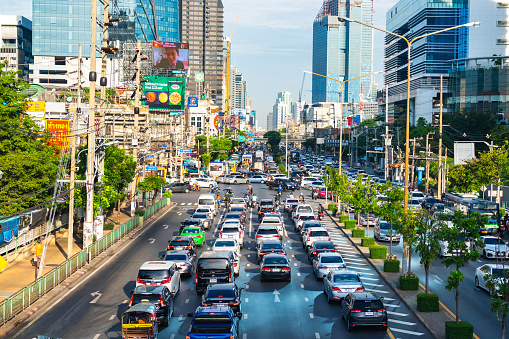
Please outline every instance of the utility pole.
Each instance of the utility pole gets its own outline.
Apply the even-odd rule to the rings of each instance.
[[[386,115],[385,120],[386,124],[385,129],[385,157],[384,176],[384,180],[388,180],[389,169],[388,167],[389,163],[388,160],[389,152],[389,148],[391,141],[391,137],[389,137],[388,115],[388,85],[386,85],[386,90],[385,107]]]
[[[141,84],[140,80],[141,68],[141,42],[139,39],[137,42],[136,67],[135,104],[134,105],[134,117],[133,138],[132,142],[133,150],[133,157],[136,162],[138,162],[138,117],[140,110],[139,104],[140,102],[140,89]],[[131,216],[133,218],[136,206],[136,191],[137,179],[135,173],[134,179],[131,185]]]
[[[426,136],[426,173],[425,192],[427,193],[429,189],[429,157],[430,153],[429,148],[429,140],[431,139],[432,141],[432,138],[429,138],[430,133],[431,134],[434,134],[434,132],[428,132]]]
[[[94,178],[95,166],[94,162],[95,156],[95,134],[96,130],[95,125],[95,82],[97,78],[96,67],[96,59],[97,17],[97,0],[92,0],[91,33],[91,58],[89,78],[90,83],[89,100],[88,131],[88,145],[87,162],[86,185],[87,195],[86,216],[86,220],[84,224],[84,233],[83,246],[87,247],[92,244],[93,240],[94,230],[93,202],[94,198]]]
[[[439,134],[438,157],[438,190],[437,197],[438,199],[442,199],[442,170],[443,172],[442,165],[442,127],[443,129],[442,123],[443,91],[443,77],[444,76],[440,75],[440,97],[439,110],[440,108],[439,115]]]
[[[74,193],[75,185],[74,183],[75,171],[76,137],[77,113],[81,113],[81,56],[82,48],[80,43],[78,49],[78,74],[77,78],[78,82],[77,86],[77,105],[76,109],[73,113],[71,130],[70,137],[71,148],[70,171],[70,182],[69,205],[68,232],[68,244],[67,257],[68,259],[72,256],[73,252],[73,245],[74,241],[73,237],[74,211],[74,199],[75,191]]]
[[[206,93],[206,106],[207,104],[206,111],[205,125],[206,131],[206,147],[207,153],[209,153],[210,143],[210,113],[211,109],[210,104],[210,95],[208,90]]]

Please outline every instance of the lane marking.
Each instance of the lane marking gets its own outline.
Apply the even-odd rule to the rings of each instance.
[[[189,206],[193,204],[191,203],[186,204]]]
[[[127,299],[123,301],[122,304],[125,304],[129,302],[129,300]]]
[[[295,261],[294,266],[298,266],[298,262],[297,264]]]
[[[304,298],[305,302],[309,302],[309,300],[306,296],[306,298]]]
[[[391,319],[389,319],[389,323],[393,323],[392,322],[404,325],[413,326],[417,325],[415,324],[417,323],[403,321],[399,320]]]
[[[388,304],[384,304],[385,307],[392,307],[397,308],[402,306],[400,305]]]
[[[313,313],[309,313],[309,316],[312,320],[314,318],[314,314]]]
[[[300,284],[301,288],[304,289],[304,284]]]
[[[366,291],[370,291],[373,292],[387,294],[391,292],[378,290],[372,289],[366,289]]]
[[[384,287],[385,285],[376,284],[368,283],[364,283],[364,285],[376,287]]]
[[[245,302],[246,304],[249,300],[249,298],[245,298]]]
[[[390,329],[395,332],[397,332],[407,334],[418,336],[421,336],[425,334],[421,332],[410,331],[401,329],[394,328]]]
[[[409,314],[395,312],[391,311],[387,311],[387,314],[389,314],[397,316],[408,316]]]
[[[182,206],[186,205],[186,203],[181,203],[181,207]]]
[[[190,302],[189,301],[191,300],[187,299],[185,301],[186,304]]]
[[[249,289],[249,285],[247,283],[245,288],[246,290]]]
[[[319,333],[315,333],[315,337],[316,339],[320,339],[320,334]]]
[[[301,276],[302,275],[298,272],[297,271],[297,276]]]
[[[174,339],[175,338],[175,334],[172,334],[170,337],[170,339]]]
[[[96,334],[93,338],[94,339],[98,339],[100,336],[100,334]]]
[[[116,316],[117,315],[111,315],[109,319],[110,321],[114,319]]]
[[[247,333],[244,333],[243,335],[243,339],[247,339]]]
[[[352,269],[359,270],[368,271],[372,270],[371,268],[367,268],[355,266],[357,265],[357,263],[354,265],[348,267],[350,268],[354,268]],[[366,273],[361,273],[364,274]]]
[[[185,318],[184,317],[183,315],[179,315],[178,320],[181,321]]]
[[[244,319],[248,319],[248,314],[246,313],[244,313]]]

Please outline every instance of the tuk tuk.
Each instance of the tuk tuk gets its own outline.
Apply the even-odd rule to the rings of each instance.
[[[141,303],[134,305],[122,314],[122,339],[157,339],[158,331],[158,326],[157,321],[156,310],[156,306],[144,298]]]

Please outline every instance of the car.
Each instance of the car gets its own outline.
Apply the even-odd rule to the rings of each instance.
[[[307,250],[314,243],[312,242],[324,240],[325,241],[329,241],[331,240],[328,232],[325,228],[322,227],[318,228],[314,228],[312,227],[307,229],[307,231],[303,236],[303,247]]]
[[[264,226],[259,226],[256,232],[255,237],[255,241],[257,245],[263,240],[267,239],[278,240],[282,241],[282,234],[280,234],[277,228],[277,226],[273,225],[266,225]]]
[[[439,206],[444,204],[444,201],[437,198],[429,197],[427,198],[425,198],[423,204],[422,204],[426,209],[431,210],[434,206],[439,205]]]
[[[270,214],[274,212],[274,207],[272,206],[265,206],[261,208],[258,213],[258,221],[261,222],[266,214]]]
[[[228,183],[226,176],[227,177],[226,175],[219,175],[221,176],[217,176],[215,181],[218,183]]]
[[[201,221],[204,229],[207,230],[210,228],[211,224],[211,222],[209,218],[209,214],[207,213],[199,213],[195,212],[192,216],[192,219],[197,219]]]
[[[381,328],[381,330],[386,331],[388,322],[388,316],[386,308],[383,304],[383,297],[378,296],[375,292],[357,292],[348,294],[341,302],[342,316],[346,321],[348,332],[359,326],[377,326]]]
[[[314,177],[303,177],[300,184],[301,188],[307,188],[308,185],[312,182],[316,181],[316,178]],[[311,167],[312,169],[312,166]]]
[[[273,213],[265,213],[260,225],[276,225],[278,229],[278,230],[282,235],[283,231],[284,222],[279,214]]]
[[[202,208],[207,208],[211,209],[214,213],[214,215],[217,215],[219,209],[217,205],[216,196],[213,194],[206,193],[208,194],[201,194],[198,199],[198,201],[196,207],[197,209]]]
[[[413,199],[409,199],[408,202],[408,209],[419,210],[422,208],[422,201],[424,200]]]
[[[317,188],[317,194],[318,198],[323,199],[325,199],[327,193],[327,198],[330,199],[334,198],[333,197],[333,192],[329,190],[329,192],[325,186],[321,186]]]
[[[333,242],[331,241],[316,241],[312,243],[312,244],[308,249],[308,258],[312,263],[314,259],[316,259],[319,254],[324,253],[338,253]]]
[[[230,213],[237,213],[241,215],[242,215],[243,218],[246,218],[246,213],[244,208],[239,206],[233,206],[235,207],[230,207]]]
[[[302,242],[302,237],[306,230],[312,227],[322,227],[322,225],[317,221],[308,221],[303,223],[301,228],[296,230]]]
[[[228,183],[233,184],[249,184],[250,182],[250,180],[241,175],[237,174],[238,175],[233,175],[229,178],[228,179]]]
[[[150,286],[145,285],[138,286],[132,291],[132,295],[128,305],[129,308],[137,304],[142,303],[143,300],[147,300],[156,306],[156,312],[157,322],[164,326],[168,326],[170,318],[171,318],[174,312],[174,297],[166,285],[161,285]]]
[[[354,271],[345,269],[341,269],[337,270],[331,270],[327,273],[323,279],[324,287],[324,294],[326,295],[328,303],[332,303],[334,301],[340,301],[352,292],[364,291],[364,286],[360,278],[360,274]]]
[[[190,327],[186,336],[186,339],[201,339],[205,338],[210,339],[222,339],[226,338],[231,339],[239,339],[239,323],[242,316],[242,312],[235,314],[234,310],[229,306],[199,306],[194,313],[188,313],[188,317],[192,317]]]
[[[203,213],[207,214],[207,216],[210,222],[212,222],[214,218],[214,211],[209,207],[200,207],[202,208],[197,208],[194,213]]]
[[[418,200],[422,203],[426,198],[425,194],[423,192],[419,191],[411,191],[410,194],[409,199]]]
[[[229,212],[224,215],[222,220],[223,224],[225,220],[229,220],[231,219],[238,220],[243,224],[245,223],[246,219],[245,213],[233,212]]]
[[[187,193],[191,191],[192,187],[187,183],[175,182],[177,183],[173,183],[164,187],[163,192],[168,191],[174,193]]]
[[[180,280],[181,282],[180,274],[175,262],[165,261],[146,261],[140,266],[136,282],[136,286],[145,285],[161,285],[166,286],[173,295],[176,295],[180,288]]]
[[[495,287],[495,289],[499,288],[498,284],[506,282],[509,275],[509,266],[502,264],[484,264],[476,269],[474,281],[475,287],[484,289],[490,293],[490,295],[497,291],[490,290],[487,284],[487,279],[493,275],[495,276],[497,281]]]
[[[313,268],[313,272],[318,280],[323,279],[329,272],[333,270],[346,269],[346,264],[340,253],[336,252],[324,252],[322,253],[318,253],[317,257],[312,261]]]
[[[240,255],[241,251],[239,243],[237,239],[233,238],[220,238],[216,239],[212,247],[212,250],[232,250],[236,252],[236,253]]]
[[[219,238],[224,239],[235,238],[238,242],[240,247],[243,248],[244,246],[244,231],[242,226],[238,224],[237,225],[231,224],[224,224],[221,229],[219,236]]]
[[[196,178],[195,180],[194,178],[194,183],[195,183],[201,188],[212,188],[216,185],[216,181],[214,179],[210,178]]]
[[[192,255],[196,254],[196,245],[192,237],[188,236],[174,236],[168,241],[167,250],[167,251],[178,250],[184,250],[188,252]]]
[[[364,213],[360,213],[359,216],[359,224],[362,226],[367,226],[369,222],[370,227],[371,226],[375,226],[379,221],[379,218],[372,212],[368,214]]]
[[[206,238],[206,234],[204,230],[200,227],[191,226],[187,226],[182,230],[181,235],[184,236],[191,236],[193,239],[197,246],[201,247],[204,243]]]
[[[195,260],[196,256],[185,250],[177,250],[173,251],[167,251],[162,259],[165,261],[171,261],[175,262],[179,271],[180,275],[185,275],[189,277],[191,276],[194,270],[195,266]]]
[[[296,215],[303,213],[313,213],[313,210],[311,206],[307,204],[299,204],[293,211],[291,219],[293,219],[293,220],[295,224]]]
[[[181,222],[179,230],[180,234],[184,228],[188,226],[192,226],[204,228],[203,226],[203,222],[199,219],[189,218],[191,219],[187,219]]]
[[[379,241],[390,241],[399,243],[401,238],[401,235],[397,233],[393,228],[392,233],[391,231],[391,223],[388,222],[384,220],[379,221],[375,226],[374,231],[374,238]]]
[[[478,252],[486,259],[491,258],[509,258],[509,248],[505,241],[498,237],[492,236],[481,236],[480,239],[484,244],[484,248],[477,248]]]
[[[224,306],[230,306],[236,315],[241,312],[241,293],[245,288],[238,288],[235,283],[222,283],[208,286],[203,295],[201,305],[204,306],[213,306],[217,307]]]
[[[313,189],[317,190],[319,187],[323,187],[324,186],[324,182],[321,180],[315,180],[307,185],[307,187],[309,190],[313,190]]]
[[[277,189],[281,184],[283,191],[293,191],[297,189],[298,187],[295,183],[286,178],[277,178],[272,181],[267,181],[267,186],[271,189]]]
[[[299,202],[299,200],[295,198],[287,198],[284,204],[284,212],[287,213],[288,213],[293,203],[294,204],[298,204]]]
[[[250,178],[250,182],[253,183],[259,183],[264,184],[267,180],[267,176],[260,174],[255,174]]]
[[[259,210],[263,207],[269,207],[274,208],[274,201],[271,199],[261,199],[259,202],[258,206],[258,210]]]
[[[464,253],[465,251],[456,249],[452,251],[452,254],[449,250],[449,242],[445,240],[439,240],[440,249],[439,256],[441,258],[448,256],[456,255],[460,253]],[[456,239],[458,241],[457,245],[459,242],[463,242],[465,244],[465,248],[469,251],[471,250],[471,245],[470,238],[466,235],[463,233],[458,235]]]
[[[275,279],[282,280],[291,281],[291,270],[289,261],[286,255],[280,254],[266,254],[260,264],[260,279],[262,282],[271,279]]]
[[[269,239],[265,239],[265,240],[260,241],[256,247],[257,257],[258,262],[261,262],[264,256],[270,253],[285,254],[286,254],[283,244],[278,240]]]
[[[246,201],[242,198],[232,198],[229,204],[230,209],[232,207],[241,207],[245,209],[247,206]]]
[[[310,213],[300,213],[302,214],[298,214],[296,219],[295,220],[294,225],[297,231],[298,230],[302,227],[302,226],[304,222],[311,221],[316,221],[316,218],[314,214]]]

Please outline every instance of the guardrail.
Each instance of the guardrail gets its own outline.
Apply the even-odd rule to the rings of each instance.
[[[128,221],[107,235],[101,238],[91,245],[71,257],[59,266],[55,268],[31,284],[25,287],[6,299],[0,302],[0,326],[2,326],[11,319],[22,312],[32,304],[54,288],[79,269],[103,252],[113,244],[121,239],[127,234],[139,226],[140,226],[140,219],[137,215],[135,218]],[[144,220],[149,218],[162,208],[167,205],[167,199],[163,198],[158,202],[147,209],[144,215]]]

